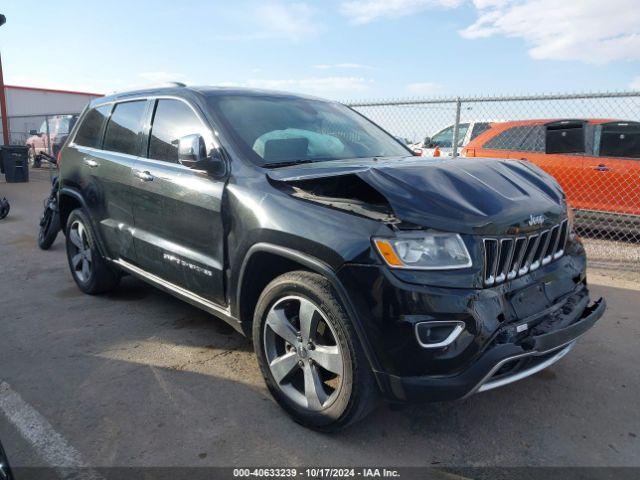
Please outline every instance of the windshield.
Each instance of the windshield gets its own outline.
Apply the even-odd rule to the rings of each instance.
[[[58,134],[68,134],[70,129],[70,123],[71,117],[61,117],[53,120],[54,126],[53,131]]]
[[[49,124],[49,133],[52,135],[59,135],[68,134],[73,126],[74,120],[78,117],[70,116],[61,116],[57,117],[52,117],[48,120]],[[42,124],[40,128],[40,133],[47,134],[47,130],[46,119]]]
[[[446,128],[435,134],[430,140],[430,146],[426,148],[440,147],[441,148],[452,148],[454,132],[454,128],[455,127],[451,126]],[[469,127],[469,123],[464,123],[459,125],[458,132],[458,146],[462,146],[467,131]]]
[[[395,139],[355,112],[341,104],[309,99],[272,96],[230,95],[210,97],[209,102],[225,128],[242,150],[258,165],[274,167],[292,163],[375,157],[407,156],[412,154]]]

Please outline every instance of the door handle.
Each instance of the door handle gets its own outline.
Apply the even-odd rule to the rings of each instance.
[[[91,159],[85,158],[84,160],[84,164],[89,167],[92,168],[99,166],[99,163],[96,161]]]
[[[142,181],[153,181],[154,177],[150,172],[146,171],[134,170],[134,175]]]
[[[598,164],[600,165],[590,167],[593,168],[591,169],[601,172],[607,172],[611,169],[609,167],[604,164]]]

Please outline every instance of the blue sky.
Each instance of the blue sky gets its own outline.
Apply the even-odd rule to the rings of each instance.
[[[339,100],[482,94],[507,94],[640,89],[640,11],[637,0],[360,0],[291,1],[281,0],[188,1],[66,1],[27,3],[15,0],[4,0],[0,9],[7,17],[7,24],[0,28],[0,43],[6,84],[107,92],[172,79],[192,84],[239,85],[305,92]]]

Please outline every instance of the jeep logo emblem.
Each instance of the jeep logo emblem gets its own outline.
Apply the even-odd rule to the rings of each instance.
[[[531,214],[528,221],[528,225],[531,226],[540,225],[544,223],[546,219],[545,215],[544,214],[536,215]]]

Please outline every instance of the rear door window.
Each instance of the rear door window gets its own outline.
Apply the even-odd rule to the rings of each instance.
[[[529,126],[517,126],[509,128],[489,140],[484,144],[483,148],[490,149],[502,150],[521,151],[523,148],[523,144],[525,140],[532,132],[535,128],[535,126],[527,125]]]
[[[545,153],[550,154],[558,154],[585,153],[586,149],[585,134],[585,121],[579,120],[563,120],[558,122],[553,122],[546,125]]]
[[[111,109],[111,105],[103,105],[88,111],[79,127],[74,141],[77,145],[95,148],[100,148],[102,128],[107,117]]]
[[[120,153],[134,155],[139,155],[140,139],[142,129],[143,117],[146,107],[146,100],[127,102],[117,104],[109,120],[105,134],[103,149]]]
[[[531,128],[531,129],[524,138],[520,146],[520,150],[524,151],[533,152],[545,152],[545,129],[543,125],[538,125]]]
[[[157,103],[155,110],[149,141],[149,147],[148,158],[156,160],[160,160],[174,163],[178,163],[178,143],[180,138],[192,134],[199,134],[206,139],[206,130],[200,120],[191,108],[184,101],[169,99],[160,99]]]

